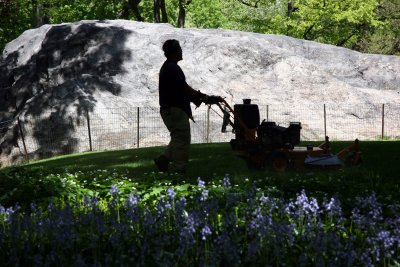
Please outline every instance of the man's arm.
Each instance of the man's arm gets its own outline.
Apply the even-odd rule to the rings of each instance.
[[[190,101],[196,105],[197,107],[201,105],[202,101],[202,98],[206,97],[207,95],[202,93],[198,90],[193,89],[192,87],[186,84],[186,85],[184,88],[184,93],[189,96]]]

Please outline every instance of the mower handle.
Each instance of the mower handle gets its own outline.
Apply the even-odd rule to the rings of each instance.
[[[233,114],[234,118],[240,125],[244,131],[244,135],[247,141],[254,141],[255,139],[255,135],[254,130],[249,129],[240,117],[234,110],[226,101],[225,99],[221,97],[219,102],[216,103],[216,104],[224,114],[226,112]],[[228,122],[232,127],[234,130],[235,132],[237,130],[229,115],[229,119]],[[225,109],[227,108],[228,110]]]

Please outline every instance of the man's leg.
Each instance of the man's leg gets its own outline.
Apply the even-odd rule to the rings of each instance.
[[[190,130],[190,126],[189,119],[186,113],[182,110],[178,108],[173,107],[163,110],[161,114],[164,122],[170,133],[171,139],[164,154],[165,157],[169,159],[172,163],[172,170],[179,172],[184,172],[187,166],[189,157],[190,141],[191,137]]]

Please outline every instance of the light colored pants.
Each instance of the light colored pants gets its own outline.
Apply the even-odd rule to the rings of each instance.
[[[165,156],[170,160],[172,165],[170,169],[179,171],[181,170],[185,170],[187,166],[189,157],[189,153],[191,138],[189,117],[187,115],[182,109],[174,107],[162,109],[161,114],[163,121],[170,133],[170,141],[164,153]]]

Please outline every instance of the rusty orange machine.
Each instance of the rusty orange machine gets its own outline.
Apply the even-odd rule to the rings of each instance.
[[[225,129],[227,125],[231,125],[236,138],[229,142],[236,155],[244,159],[249,168],[260,169],[269,168],[275,171],[281,172],[291,168],[298,169],[308,167],[331,168],[340,168],[346,165],[355,165],[361,163],[361,153],[359,147],[359,141],[356,139],[353,144],[343,149],[335,154],[331,154],[329,143],[329,137],[325,137],[324,142],[318,146],[306,145],[308,146],[298,146],[300,143],[300,132],[302,127],[300,122],[290,122],[289,127],[282,127],[273,122],[263,120],[260,124],[260,117],[258,105],[252,104],[250,99],[244,99],[242,104],[235,104],[233,109],[224,99],[218,97],[217,105],[224,114],[223,129]]]

